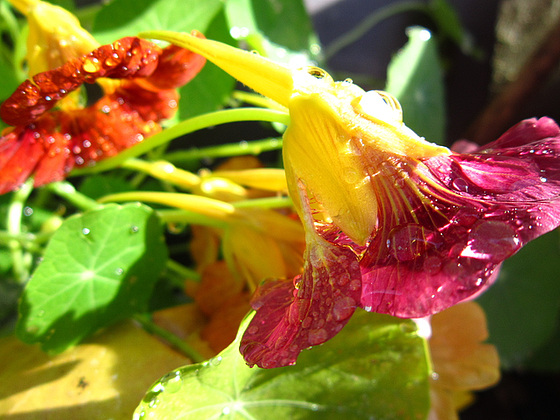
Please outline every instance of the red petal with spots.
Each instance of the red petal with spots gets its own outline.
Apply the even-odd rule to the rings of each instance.
[[[72,60],[58,68],[35,75],[32,81],[26,80],[2,105],[0,109],[0,115],[7,124],[16,126],[30,123],[55,106],[57,101],[61,99],[84,83],[93,83],[96,79],[103,77],[119,79],[123,78],[144,77],[151,75],[157,66],[161,49],[151,42],[137,38],[127,37],[116,41],[112,44],[102,46],[83,57]]]
[[[379,222],[380,229],[374,233],[361,262],[363,290],[361,304],[367,310],[403,317],[422,317],[442,310],[481,291],[491,283],[501,262],[515,253],[527,242],[557,227],[560,223],[560,129],[551,119],[526,120],[511,129],[496,141],[472,153],[436,157],[420,162],[403,162],[401,157],[399,168],[383,166],[380,175],[374,179],[380,205]]]
[[[171,46],[162,51],[152,43],[136,38],[124,38],[110,45],[106,45],[81,58],[73,60],[57,69],[36,75],[33,80],[24,82],[0,109],[3,119],[10,124],[21,124],[0,138],[0,194],[15,189],[31,175],[35,175],[35,186],[63,179],[73,167],[93,164],[97,161],[114,155],[160,130],[159,121],[172,117],[177,109],[178,93],[173,89],[190,80],[203,66],[204,60],[188,51]],[[100,77],[125,78],[114,90],[89,107],[70,110],[51,110],[57,101],[86,82],[91,83]]]
[[[265,368],[281,367],[294,364],[301,350],[316,345],[321,344],[335,336],[349,320],[360,300],[361,288],[359,265],[353,252],[346,248],[340,247],[319,239],[306,248],[306,261],[303,274],[292,281],[284,280],[271,280],[262,284],[253,298],[252,305],[257,312],[247,329],[242,339],[240,349],[247,363]]]

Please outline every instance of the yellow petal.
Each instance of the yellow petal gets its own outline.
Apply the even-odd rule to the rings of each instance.
[[[203,56],[238,80],[257,92],[274,100],[282,105],[287,106],[292,89],[292,78],[291,71],[286,67],[269,60],[256,54],[238,49],[222,43],[211,40],[199,38],[185,33],[179,33],[164,31],[141,32],[140,36],[148,38],[155,38],[167,41],[190,50]]]
[[[73,14],[62,8],[46,2],[35,0],[9,0],[13,5],[26,16],[29,23],[29,33],[27,43],[27,58],[30,76],[58,67],[71,59],[89,53],[100,45],[87,30],[82,28],[79,21]]]

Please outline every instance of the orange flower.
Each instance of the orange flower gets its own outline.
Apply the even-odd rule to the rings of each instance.
[[[28,59],[31,72],[41,71],[22,84],[1,106],[0,115],[6,123],[16,127],[6,129],[0,140],[0,194],[17,188],[33,174],[35,186],[63,179],[74,166],[91,165],[137,143],[160,130],[159,122],[174,115],[177,107],[178,95],[175,89],[193,78],[206,62],[204,58],[179,47],[171,46],[162,50],[153,43],[136,38],[128,37],[94,49],[98,44],[79,24],[76,18],[63,9],[37,0],[20,0],[15,3],[30,21],[30,48]],[[83,84],[98,82],[105,95],[91,106],[82,106],[74,95]]]
[[[429,343],[434,372],[431,383],[431,394],[432,408],[429,416],[429,420],[447,420],[458,419],[457,411],[469,404],[472,399],[472,391],[483,389],[498,383],[500,377],[499,360],[496,348],[492,345],[484,343],[488,336],[485,314],[482,309],[477,303],[471,301],[459,304],[433,316],[431,320],[432,333]]]

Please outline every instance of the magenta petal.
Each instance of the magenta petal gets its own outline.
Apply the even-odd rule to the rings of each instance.
[[[481,291],[490,284],[501,262],[515,253],[527,242],[557,227],[560,223],[560,131],[552,120],[544,118],[539,120],[526,120],[512,128],[495,142],[470,154],[456,154],[439,156],[419,162],[408,162],[401,166],[397,181],[398,191],[387,182],[377,180],[378,201],[380,205],[379,231],[374,232],[361,263],[363,278],[362,306],[367,310],[403,317],[422,317],[442,310]],[[390,176],[390,172],[385,167],[379,177]]]
[[[343,327],[352,315],[360,301],[361,287],[359,266],[355,254],[347,248],[339,247],[321,240],[306,248],[306,261],[303,274],[295,278],[293,282],[285,280],[267,281],[260,286],[252,302],[253,307],[257,312],[244,334],[239,348],[249,366],[257,365],[263,368],[281,367],[294,364],[301,350],[316,345],[321,344],[335,336]]]

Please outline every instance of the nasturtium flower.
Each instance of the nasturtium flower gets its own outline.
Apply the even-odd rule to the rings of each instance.
[[[30,22],[30,40],[37,44],[28,58],[30,69],[42,69],[23,83],[0,107],[0,117],[11,126],[4,130],[0,139],[0,194],[16,189],[30,176],[34,176],[34,185],[38,186],[63,179],[73,167],[91,165],[100,160],[114,155],[160,130],[160,121],[172,117],[177,109],[178,95],[176,88],[186,83],[195,76],[205,63],[205,58],[173,45],[163,49],[148,41],[132,37],[123,38],[108,45],[98,46],[71,14],[58,7],[39,1],[18,1]],[[74,95],[83,84],[99,82],[104,95],[90,106],[78,103]],[[61,66],[49,69],[45,68],[58,62],[64,60]],[[82,55],[70,57],[75,51]]]
[[[366,92],[349,81],[336,82],[323,70],[313,67],[291,69],[251,53],[185,34],[153,32],[157,36],[201,54],[256,91],[278,102],[289,110],[291,121],[284,135],[284,161],[289,191],[306,232],[305,262],[302,274],[291,280],[266,280],[255,293],[253,305],[257,312],[240,343],[247,364],[270,368],[293,364],[302,349],[325,342],[340,331],[358,306],[370,311],[408,318],[420,318],[443,310],[482,291],[491,284],[502,261],[514,254],[527,242],[557,227],[560,223],[560,128],[549,118],[524,120],[494,142],[467,153],[458,153],[426,141],[404,126],[400,104],[387,93],[376,91]]]
[[[481,307],[474,301],[460,303],[435,315],[429,320],[431,328],[431,334],[428,340],[433,370],[430,389],[431,399],[431,408],[428,420],[448,420],[459,419],[457,412],[473,401],[472,392],[490,387],[496,384],[500,378],[500,365],[497,350],[493,345],[484,342],[488,337],[488,333],[485,315]]]

